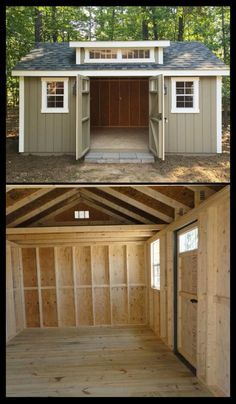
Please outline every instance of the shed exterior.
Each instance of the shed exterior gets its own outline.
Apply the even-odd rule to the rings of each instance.
[[[38,154],[49,154],[66,153],[75,154],[77,159],[83,157],[90,148],[90,128],[95,125],[115,127],[149,126],[149,148],[153,154],[164,160],[165,153],[196,154],[222,153],[221,126],[221,77],[229,74],[229,69],[202,44],[195,42],[143,41],[129,42],[122,42],[124,48],[128,46],[145,47],[150,46],[150,55],[154,55],[150,61],[121,59],[117,64],[115,60],[87,60],[91,46],[116,49],[121,44],[117,42],[95,42],[48,44],[40,44],[15,67],[12,74],[20,77],[20,121],[19,152]],[[61,110],[45,109],[42,82],[68,81],[68,109]],[[134,80],[147,84],[149,98],[142,93],[136,94]],[[135,119],[135,114],[142,109],[149,112],[148,121]],[[187,101],[184,108],[178,108],[183,100],[193,99],[194,108],[186,109]],[[121,109],[128,115],[127,119],[116,116]],[[189,81],[194,88],[193,98],[186,85]],[[97,119],[96,115],[101,114],[101,108],[105,108],[104,119]],[[96,92],[95,83],[107,83]],[[178,98],[178,91],[186,92],[183,98]],[[180,90],[175,82],[179,82]],[[182,100],[178,105],[177,99]]]

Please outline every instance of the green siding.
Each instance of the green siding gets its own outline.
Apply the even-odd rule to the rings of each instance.
[[[165,125],[165,136],[166,142],[165,151],[175,153],[217,153],[216,144],[216,77],[200,77],[199,86],[199,107],[200,113],[171,113],[171,78],[165,77],[165,84],[167,87],[167,94],[165,97],[165,117],[169,120]]]
[[[68,96],[69,106],[69,113],[41,113],[41,77],[25,77],[25,134],[24,151],[27,153],[75,153],[75,144],[76,104],[76,97],[73,93],[73,86],[75,82],[75,78],[69,78],[69,92]]]

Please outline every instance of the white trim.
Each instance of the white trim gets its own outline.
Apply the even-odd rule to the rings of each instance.
[[[19,151],[20,153],[24,152],[24,76],[22,77],[20,77],[19,82]]]
[[[156,75],[162,74],[168,77],[177,76],[175,77],[190,76],[229,76],[230,72],[229,70],[165,70],[158,69],[148,70],[121,70],[112,70],[107,70],[48,70],[12,70],[12,76],[16,76],[20,77],[22,76],[43,77],[41,76],[49,77],[56,76],[57,78],[66,76],[69,77],[76,77],[78,74],[83,76],[98,77],[117,77],[121,76],[136,77],[150,77]]]
[[[158,48],[157,51],[157,63],[159,64],[163,64],[163,48]]]
[[[68,105],[68,78],[64,78],[52,77],[49,78],[41,77],[42,87],[41,93],[42,97],[41,98],[41,113],[67,113],[69,112]],[[64,96],[63,94],[64,100],[64,107],[62,108],[48,108],[47,105],[47,82],[51,82],[52,81],[60,81],[64,82]]]
[[[169,47],[170,45],[170,41],[166,40],[162,41],[73,41],[69,42],[69,46],[72,47],[79,48],[77,47],[88,48],[118,48],[122,47],[126,48],[133,47]]]
[[[126,50],[126,48],[110,48],[110,50],[115,50],[113,51],[117,54],[117,58],[105,58],[99,59],[95,58],[91,59],[89,55],[90,50],[89,48],[85,48],[85,54],[84,63],[135,63],[146,63],[155,62],[155,58],[154,49],[153,47],[148,49],[150,52],[150,57],[148,58],[129,58],[131,59],[122,58],[122,50]],[[132,49],[142,49],[144,48],[136,47]],[[102,48],[97,49],[102,51]]]
[[[173,78],[172,76],[171,81],[171,113],[199,113],[199,77],[189,77]],[[193,107],[191,108],[177,108],[176,105],[176,95],[177,97],[176,90],[176,82],[180,82],[178,81],[193,81],[194,86],[193,101]]]
[[[76,64],[81,64],[81,52],[80,48],[76,48]]]
[[[220,76],[217,76],[216,79],[216,124],[217,134],[217,138],[216,143],[217,141],[216,149],[217,147],[217,153],[222,153],[222,80]]]

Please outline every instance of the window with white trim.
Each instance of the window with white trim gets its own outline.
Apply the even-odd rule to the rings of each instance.
[[[122,52],[122,59],[149,59],[150,57],[150,50],[148,49],[123,49]]]
[[[182,77],[180,78],[171,78],[172,88],[172,106],[171,113],[199,113],[199,78]]]
[[[198,248],[198,227],[196,227],[183,233],[179,235],[179,252],[181,253],[194,250]]]
[[[89,219],[89,211],[74,211],[74,218],[77,219]]]
[[[151,286],[152,288],[160,290],[160,241],[159,239],[151,243],[150,247],[151,249]]]
[[[116,50],[108,49],[104,49],[98,50],[100,49],[96,49],[94,50],[90,50],[89,53],[89,58],[92,59],[116,59],[117,57],[117,52]]]
[[[42,106],[41,113],[65,113],[69,112],[68,107],[68,78],[42,78]]]

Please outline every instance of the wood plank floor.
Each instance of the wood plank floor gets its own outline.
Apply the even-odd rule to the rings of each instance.
[[[139,397],[179,397],[211,396],[211,394],[190,371],[168,348],[164,343],[155,336],[151,330],[145,327],[109,328],[103,327],[53,329],[26,329],[10,341],[7,346],[7,397],[15,396],[20,397],[46,397]]]
[[[90,145],[91,150],[109,150],[138,151],[149,151],[149,145],[148,128],[102,128],[98,127],[96,128],[91,128]]]

